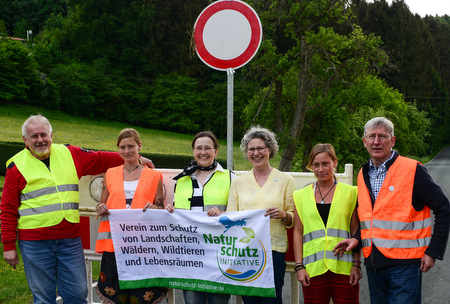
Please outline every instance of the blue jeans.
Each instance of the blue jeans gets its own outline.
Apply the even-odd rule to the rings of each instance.
[[[188,290],[184,290],[183,292],[185,303],[186,304],[207,304],[205,303],[212,304],[228,304],[229,299],[231,295],[225,294],[207,293]]]
[[[246,304],[282,304],[282,288],[284,284],[284,279],[286,266],[285,257],[285,253],[278,252],[276,251],[272,251],[273,266],[274,274],[274,279],[276,295],[276,298],[269,298],[250,296],[242,296],[243,302]]]
[[[58,294],[62,297],[64,304],[74,304],[87,303],[87,298],[88,292],[84,254],[80,237],[76,238],[51,240],[25,241],[21,240],[19,243],[28,284],[31,290],[35,304],[43,304],[56,303],[56,287],[58,290]]]
[[[412,264],[410,265],[406,265],[391,267],[384,269],[377,269],[375,273],[374,269],[366,268],[367,272],[369,287],[371,302],[371,304],[402,304],[406,303],[411,304],[421,304],[422,273],[420,270],[420,264]]]

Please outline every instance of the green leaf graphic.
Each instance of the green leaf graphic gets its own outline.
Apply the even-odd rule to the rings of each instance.
[[[255,238],[255,234],[253,229],[249,228],[246,228],[244,227],[242,228],[250,239],[251,239]]]
[[[251,238],[247,237],[243,237],[239,242],[245,243],[249,243],[251,240]]]

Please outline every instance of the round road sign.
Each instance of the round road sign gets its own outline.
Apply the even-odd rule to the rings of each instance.
[[[255,55],[261,43],[262,37],[262,28],[260,20],[254,9],[244,2],[235,0],[221,0],[213,3],[204,9],[197,19],[194,28],[194,35],[196,52],[200,58],[204,63],[212,68],[219,70],[224,71],[230,68],[236,69],[248,63]]]

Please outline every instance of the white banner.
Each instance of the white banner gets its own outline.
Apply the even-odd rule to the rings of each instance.
[[[265,210],[255,210],[225,213],[217,217],[209,217],[203,212],[176,209],[172,214],[164,210],[143,210],[131,209],[127,210],[110,210],[110,221],[119,277],[120,287],[126,289],[155,286],[215,293],[269,297],[275,297],[272,255],[270,237],[270,219],[264,216]]]

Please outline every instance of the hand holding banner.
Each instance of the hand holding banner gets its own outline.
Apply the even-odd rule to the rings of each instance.
[[[275,297],[271,246],[270,239],[270,219],[264,216],[265,210],[255,210],[225,213],[217,217],[209,217],[203,212],[188,211],[176,209],[172,214],[164,210],[149,210],[145,211],[130,209],[128,210],[110,210],[110,222],[119,276],[120,288],[127,289],[145,287],[165,287],[216,293],[269,297]]]

